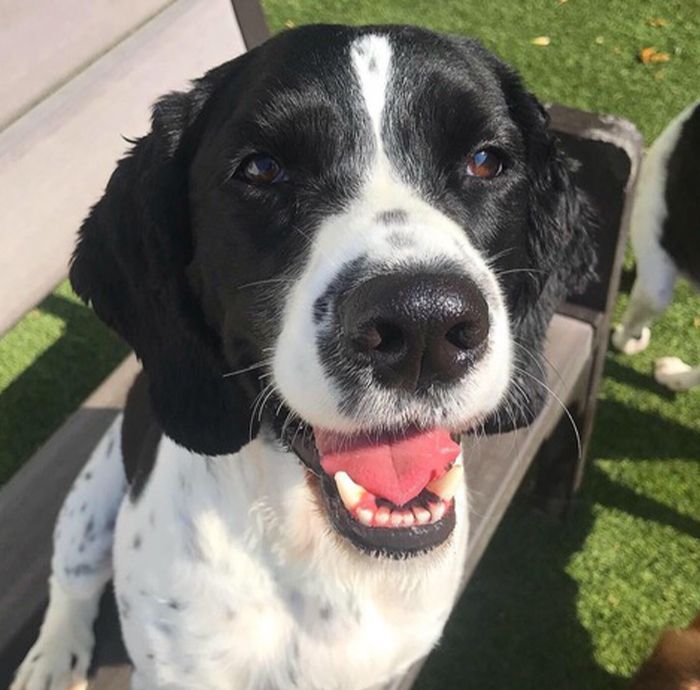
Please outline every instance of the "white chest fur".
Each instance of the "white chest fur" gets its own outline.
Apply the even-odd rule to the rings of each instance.
[[[439,637],[457,592],[466,540],[466,496],[464,490],[456,495],[457,527],[450,541],[433,553],[401,562],[364,556],[334,534],[307,483],[305,473],[295,457],[260,439],[253,442],[236,455],[211,459],[194,455],[165,438],[160,446],[156,466],[142,495],[135,504],[126,498],[118,519],[115,548],[115,584],[125,641],[137,671],[137,683],[149,688],[256,689],[357,690],[383,683],[426,653]]]

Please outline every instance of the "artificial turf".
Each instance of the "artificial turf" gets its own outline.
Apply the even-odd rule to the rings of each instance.
[[[700,606],[700,391],[675,395],[664,392],[649,376],[654,358],[669,353],[700,363],[700,302],[683,283],[677,291],[675,302],[655,329],[650,350],[634,358],[609,354],[587,477],[570,518],[563,524],[533,510],[524,498],[514,502],[447,627],[445,637],[419,679],[418,688],[589,690],[622,688],[662,627],[685,624]],[[650,141],[671,117],[698,96],[700,0],[538,0],[264,0],[271,28],[308,22],[409,23],[475,36],[520,70],[530,88],[543,99],[628,117]],[[15,470],[126,353],[125,347],[90,315],[63,284],[0,342],[0,484]],[[636,57],[645,46],[667,54],[669,61],[644,66]],[[624,307],[632,275],[627,266],[618,312]],[[549,36],[549,46],[535,46],[531,40]]]

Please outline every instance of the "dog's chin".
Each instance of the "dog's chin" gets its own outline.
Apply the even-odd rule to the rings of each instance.
[[[364,433],[351,436],[338,434],[304,425],[303,429],[285,430],[283,440],[295,453],[307,469],[309,482],[323,508],[333,530],[362,552],[381,558],[403,559],[427,553],[447,542],[455,527],[455,496],[464,477],[458,436],[442,429],[424,429],[414,426],[383,433]]]

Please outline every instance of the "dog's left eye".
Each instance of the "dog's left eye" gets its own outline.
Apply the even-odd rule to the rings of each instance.
[[[474,177],[478,177],[484,179],[491,179],[501,174],[503,170],[503,163],[502,159],[498,153],[491,149],[482,149],[467,158],[467,175]]]
[[[248,182],[261,185],[271,185],[286,180],[287,176],[285,171],[275,158],[267,154],[253,154],[245,159],[237,171],[239,175]]]

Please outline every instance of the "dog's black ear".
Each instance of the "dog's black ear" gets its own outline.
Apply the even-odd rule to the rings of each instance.
[[[133,149],[119,162],[100,201],[95,205],[81,227],[69,277],[76,293],[93,307],[97,314],[129,343],[143,363],[147,375],[154,411],[165,433],[184,446],[206,455],[236,452],[258,429],[249,427],[254,389],[250,382],[240,377],[222,378],[232,363],[224,361],[219,336],[206,325],[200,306],[187,281],[185,270],[192,256],[188,198],[188,167],[217,85],[236,61],[212,71],[193,85],[192,91],[167,95],[154,105],[151,133],[135,142]]]
[[[543,406],[548,394],[545,386],[547,369],[542,360],[542,348],[548,325],[555,311],[569,293],[583,290],[595,275],[596,255],[594,240],[595,215],[588,200],[574,182],[572,164],[565,156],[550,129],[549,116],[536,98],[522,87],[519,79],[510,73],[506,78],[505,88],[510,104],[512,116],[519,125],[525,139],[529,182],[529,227],[527,245],[531,274],[520,293],[520,303],[514,311],[513,335],[517,343],[515,383],[527,398],[520,407],[526,411],[524,422],[529,423]]]
[[[551,131],[549,115],[536,98],[522,87],[519,78],[510,73],[505,83],[513,119],[519,124],[525,140],[529,181],[529,228],[527,248],[531,265],[535,270],[533,283],[537,300],[546,302],[549,316],[568,294],[582,291],[595,275],[596,254],[594,240],[595,215],[587,197],[574,182],[573,171],[574,162],[565,157],[558,141]]]
[[[517,410],[515,426],[523,426],[532,421],[547,399],[546,368],[543,364],[542,349],[548,325],[556,309],[569,293],[582,291],[595,275],[596,253],[594,236],[595,214],[586,196],[575,184],[571,162],[566,158],[550,128],[549,116],[537,99],[523,87],[520,77],[511,69],[497,60],[496,67],[509,107],[511,117],[518,124],[525,144],[528,181],[528,231],[526,241],[528,264],[521,273],[517,287],[511,291],[512,334],[516,342],[514,382],[510,397],[512,407]]]

